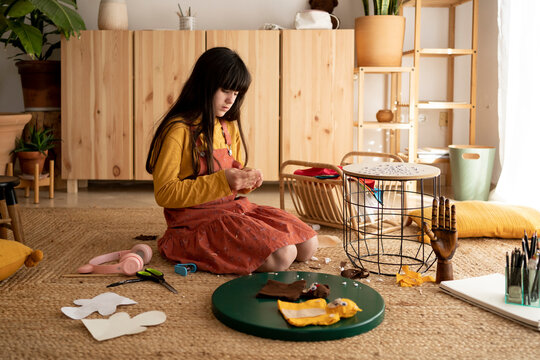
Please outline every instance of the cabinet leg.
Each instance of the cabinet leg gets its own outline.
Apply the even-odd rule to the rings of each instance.
[[[67,182],[67,192],[70,193],[77,193],[78,191],[78,180],[76,179],[68,179]]]

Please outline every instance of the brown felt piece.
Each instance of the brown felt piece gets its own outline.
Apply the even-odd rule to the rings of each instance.
[[[311,287],[304,292],[301,297],[305,299],[323,298],[327,298],[329,296],[330,292],[330,287],[326,284],[312,284],[317,288],[313,290],[312,291]]]
[[[302,294],[306,284],[306,280],[299,280],[289,284],[270,279],[261,290],[257,293],[256,297],[268,297],[291,301],[295,301],[299,299]]]
[[[346,269],[341,272],[341,276],[351,279],[358,279],[365,278],[369,276],[369,272],[365,269]]]

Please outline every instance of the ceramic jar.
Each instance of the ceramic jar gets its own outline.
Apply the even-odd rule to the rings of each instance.
[[[376,118],[378,122],[391,122],[393,119],[393,112],[390,110],[379,110],[376,114]]]
[[[98,28],[101,30],[128,30],[128,17],[126,0],[101,0],[99,8],[98,19]]]

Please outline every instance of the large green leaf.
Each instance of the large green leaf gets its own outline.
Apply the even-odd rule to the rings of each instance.
[[[19,0],[12,5],[7,14],[7,16],[12,17],[22,17],[34,10],[34,5],[28,0]]]
[[[57,0],[29,0],[33,5],[51,19],[66,37],[66,38],[85,29],[84,21],[76,11],[62,4]]]
[[[362,0],[364,8],[364,15],[367,16],[369,15],[369,1],[367,0]]]
[[[41,32],[37,29],[29,25],[9,20],[7,20],[8,27],[16,34],[22,45],[27,54],[32,58],[38,57],[41,55],[42,47],[42,36]]]

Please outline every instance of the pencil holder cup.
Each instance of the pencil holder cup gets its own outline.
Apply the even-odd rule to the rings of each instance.
[[[179,18],[179,30],[194,30],[195,28],[195,17],[189,16],[182,16],[180,17]]]
[[[509,304],[515,304],[524,306],[539,307],[540,309],[540,278],[539,271],[536,269],[523,268],[513,270],[508,268],[505,269],[505,277],[506,281],[505,288],[505,302]]]

